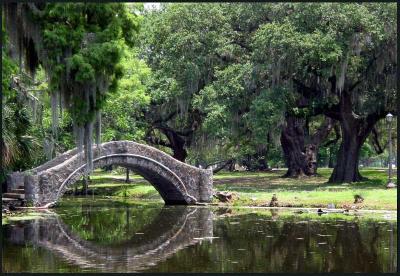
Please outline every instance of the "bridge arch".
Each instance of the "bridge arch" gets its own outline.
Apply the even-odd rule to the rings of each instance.
[[[193,204],[197,202],[209,202],[212,198],[212,171],[197,168],[184,163],[177,160],[165,153],[153,147],[129,141],[113,141],[94,146],[92,150],[94,154],[93,163],[94,168],[98,168],[110,165],[116,165],[126,167],[136,172],[142,176],[154,186],[160,194],[166,204]],[[61,196],[65,193],[66,189],[80,178],[86,169],[86,164],[84,163],[83,153],[74,148],[38,167],[28,171],[20,173],[14,173],[12,183],[18,183],[17,179],[22,179],[25,190],[25,198],[30,201],[36,206],[42,206],[51,202],[57,202]]]
[[[93,169],[100,168],[111,165],[115,165],[125,167],[139,174],[154,186],[164,200],[166,204],[189,204],[197,202],[197,199],[189,194],[182,180],[170,169],[158,161],[140,155],[132,154],[112,154],[99,157],[93,160]],[[58,189],[56,197],[59,198],[63,195],[66,189],[78,180],[84,175],[86,168],[86,164],[83,164],[70,174],[63,182]]]

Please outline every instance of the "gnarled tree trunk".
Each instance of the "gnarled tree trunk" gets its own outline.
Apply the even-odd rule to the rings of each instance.
[[[300,177],[306,175],[306,157],[304,152],[304,134],[305,120],[291,116],[286,116],[286,126],[282,129],[280,138],[281,144],[283,150],[286,163],[288,170],[284,176],[285,177]]]
[[[181,137],[175,132],[170,130],[162,130],[168,139],[171,148],[173,152],[173,157],[178,160],[182,162],[185,162],[187,156],[187,152],[185,148],[185,140]]]
[[[307,123],[308,123],[305,119],[292,117],[293,116],[286,116],[286,124],[281,133],[281,143],[285,158],[288,170],[284,177],[291,177],[312,176],[317,174],[317,158],[320,145],[327,137],[333,128],[334,124],[332,119],[326,118],[322,125],[317,130],[313,135],[309,135],[308,131],[306,131]]]
[[[186,138],[185,136],[180,134],[172,129],[165,127],[157,127],[166,137],[169,141],[164,141],[163,139],[157,138],[152,135],[150,131],[147,135],[146,139],[149,143],[153,144],[167,147],[171,149],[172,149],[174,158],[182,162],[185,162],[187,156],[187,152],[185,147],[186,143]]]
[[[342,134],[342,140],[337,157],[337,161],[332,174],[328,182],[356,182],[364,179],[359,172],[359,156],[361,148],[366,139],[379,119],[383,118],[385,114],[384,110],[364,116],[356,115],[352,110],[352,101],[350,92],[346,91],[342,91],[340,106],[340,122]]]
[[[356,182],[362,180],[358,167],[359,163],[359,155],[361,147],[365,140],[366,139],[357,135],[357,129],[349,132],[343,132],[343,140],[340,147],[337,157],[337,161],[332,174],[328,182]]]

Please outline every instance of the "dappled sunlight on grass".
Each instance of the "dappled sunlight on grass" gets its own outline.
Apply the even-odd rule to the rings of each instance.
[[[319,169],[317,177],[305,177],[297,179],[282,178],[284,171],[274,172],[252,173],[247,174],[244,172],[225,173],[218,178],[214,177],[214,185],[217,190],[236,192],[240,198],[233,203],[236,205],[249,205],[253,206],[268,205],[273,193],[277,195],[280,206],[305,207],[326,207],[328,203],[333,203],[337,207],[342,207],[345,205],[354,205],[354,195],[361,195],[364,199],[363,203],[357,204],[357,208],[376,209],[396,209],[397,203],[397,189],[392,189],[388,190],[384,187],[387,181],[387,174],[386,170],[375,170],[367,169],[361,170],[361,174],[369,179],[365,181],[354,183],[329,183],[327,182],[332,170],[330,169]]]
[[[337,208],[354,205],[354,195],[361,195],[364,199],[363,203],[356,204],[356,208],[369,209],[381,209],[396,210],[397,202],[397,189],[385,189],[387,178],[387,171],[383,169],[362,169],[361,174],[369,179],[364,181],[355,183],[327,183],[332,169],[320,168],[316,177],[306,177],[295,179],[281,177],[286,171],[282,169],[266,172],[222,172],[214,175],[214,189],[221,191],[228,191],[236,193],[238,197],[232,204],[236,206],[264,206],[268,204],[274,193],[278,198],[279,206],[298,207],[320,207],[325,208],[329,203],[333,203]],[[125,183],[125,173],[121,171],[103,172],[97,169],[91,177],[89,188],[94,190],[96,195],[125,199],[134,199],[162,201],[161,197],[155,188],[139,175],[131,173],[130,177],[131,183]]]

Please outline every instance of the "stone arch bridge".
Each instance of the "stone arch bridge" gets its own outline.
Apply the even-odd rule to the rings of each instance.
[[[116,165],[126,167],[139,174],[152,184],[160,194],[166,204],[194,204],[198,202],[210,202],[212,197],[212,171],[197,168],[184,163],[153,147],[129,141],[112,141],[93,147],[94,154],[93,163],[94,169],[110,165]],[[24,189],[25,199],[32,202],[34,206],[42,206],[52,202],[57,202],[64,192],[84,174],[86,167],[83,156],[83,152],[79,153],[76,147],[36,168],[23,172],[17,172],[8,176],[8,190],[19,190]]]

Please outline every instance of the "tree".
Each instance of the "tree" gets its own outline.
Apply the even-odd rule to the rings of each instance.
[[[325,4],[281,4],[275,11],[275,18],[272,23],[261,26],[254,38],[254,46],[257,50],[255,58],[259,65],[260,73],[271,76],[270,85],[284,87],[293,91],[300,100],[305,99],[304,103],[297,102],[299,110],[298,115],[313,116],[323,114],[340,122],[342,135],[342,141],[337,158],[337,162],[330,180],[332,182],[348,182],[361,180],[361,176],[358,170],[358,160],[361,147],[377,121],[385,116],[388,111],[394,112],[396,59],[396,9],[394,4],[367,3],[363,4]]]
[[[272,99],[261,82],[254,74],[254,65],[251,59],[253,49],[251,45],[251,38],[259,26],[269,21],[269,14],[270,6],[262,3],[252,4],[224,4],[220,6],[224,14],[228,30],[220,32],[221,36],[225,36],[227,41],[221,51],[220,57],[224,62],[224,66],[220,66],[216,69],[215,80],[203,89],[195,98],[195,104],[205,115],[202,131],[207,134],[207,142],[215,140],[224,150],[223,157],[228,160],[232,159],[251,170],[268,169],[268,154],[272,147],[277,145],[275,130],[281,119],[280,112],[276,117],[274,113],[267,112],[281,108],[281,102],[272,103]]]
[[[14,61],[9,57],[8,37],[3,23],[2,25],[2,87],[1,104],[2,106],[0,115],[2,130],[0,150],[1,162],[0,183],[4,183],[7,171],[26,169],[33,163],[34,156],[33,152],[38,146],[35,138],[28,134],[32,125],[28,111],[25,105],[28,91],[21,91],[17,85],[15,75],[19,69]],[[1,189],[5,188],[4,184]]]
[[[147,134],[147,141],[153,144],[171,148],[175,158],[184,162],[187,156],[187,150],[191,145],[194,134],[202,123],[203,113],[193,106],[193,97],[213,79],[215,68],[222,63],[220,56],[221,49],[226,42],[225,37],[221,35],[225,28],[224,18],[218,4],[193,4],[189,5],[167,4],[160,10],[153,11],[145,15],[143,26],[142,53],[153,72],[153,80],[149,87],[152,101],[146,118],[151,126]]]
[[[124,74],[120,81],[117,89],[107,99],[103,107],[102,130],[102,141],[108,141],[129,140],[139,142],[144,142],[145,138],[146,130],[148,126],[146,122],[145,117],[150,101],[150,96],[145,85],[150,76],[151,72],[143,60],[139,60],[135,49],[127,51],[121,62]]]
[[[100,137],[100,111],[106,98],[107,92],[115,90],[122,72],[119,64],[125,44],[132,45],[136,39],[135,33],[138,29],[138,23],[134,14],[130,12],[125,4],[117,3],[107,4],[85,3],[37,3],[8,3],[3,5],[7,27],[10,37],[12,56],[17,58],[21,67],[23,62],[28,72],[33,76],[40,63],[49,77],[51,96],[53,135],[57,136],[59,112],[59,106],[67,108],[70,112],[75,131],[78,147],[81,151],[85,145],[85,155],[88,171],[92,170],[92,144],[94,123],[97,130],[97,142]]]

